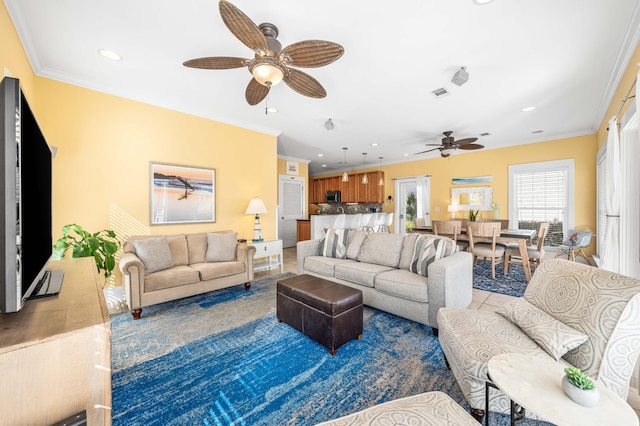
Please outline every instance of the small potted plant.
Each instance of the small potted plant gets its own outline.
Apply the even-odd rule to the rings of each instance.
[[[54,248],[53,259],[57,260],[64,259],[67,249],[72,248],[72,258],[89,257],[94,257],[99,272],[103,272],[106,281],[112,274],[115,267],[115,255],[121,244],[117,239],[114,231],[110,230],[103,230],[92,234],[84,230],[81,226],[74,224],[70,224],[62,227],[63,236],[55,242]]]
[[[592,380],[583,372],[580,369],[572,367],[568,367],[564,369],[565,375],[562,380],[562,386],[565,393],[575,402],[586,407],[593,407],[598,403],[599,397],[599,393]]]
[[[480,210],[480,209],[475,210],[475,211],[472,209],[470,209],[468,215],[470,221],[474,222],[477,220]]]

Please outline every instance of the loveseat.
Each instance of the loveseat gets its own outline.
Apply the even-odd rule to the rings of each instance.
[[[361,290],[364,304],[432,327],[434,334],[438,334],[437,312],[440,307],[466,308],[472,300],[472,257],[470,253],[458,251],[454,241],[448,238],[430,235],[379,233],[367,233],[361,230],[345,229],[327,229],[322,239],[297,242],[297,273],[316,276]]]
[[[537,268],[523,296],[492,312],[480,310],[442,308],[438,314],[439,340],[448,363],[462,391],[470,405],[472,413],[479,421],[485,414],[485,383],[487,379],[487,364],[494,355],[513,353],[553,359],[578,368],[626,400],[629,384],[640,349],[640,281],[582,264],[559,259],[542,262]],[[489,411],[508,413],[510,408],[509,399],[497,390],[490,392]]]
[[[132,236],[125,242],[119,264],[123,277],[123,284],[126,300],[134,318],[139,320],[143,307],[241,284],[248,290],[253,279],[253,258],[256,248],[245,244],[237,243],[237,233],[230,231],[204,233],[154,236]]]

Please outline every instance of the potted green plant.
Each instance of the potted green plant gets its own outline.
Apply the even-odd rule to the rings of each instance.
[[[58,260],[63,259],[68,249],[72,247],[72,257],[76,258],[93,256],[95,260],[99,272],[103,272],[106,281],[112,274],[115,267],[115,254],[122,245],[117,239],[115,232],[111,230],[102,230],[92,234],[86,231],[80,226],[76,224],[70,224],[62,227],[63,236],[56,241],[54,247],[53,259]]]
[[[592,407],[596,405],[599,399],[599,393],[592,380],[583,372],[580,369],[572,367],[568,367],[564,369],[565,375],[562,380],[562,386],[564,391],[572,400],[581,405],[588,407]]]
[[[469,220],[474,222],[477,220],[479,213],[480,209],[475,210],[475,211],[472,209],[470,209],[468,213],[468,216]]]

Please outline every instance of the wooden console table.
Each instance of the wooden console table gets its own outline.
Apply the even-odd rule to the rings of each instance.
[[[0,403],[1,423],[9,425],[46,425],[58,422],[84,410],[89,425],[111,425],[110,320],[102,288],[103,279],[98,273],[93,257],[50,262],[51,269],[60,269],[65,272],[61,292],[56,296],[26,301],[20,312],[0,315],[0,375],[2,382],[0,389]]]

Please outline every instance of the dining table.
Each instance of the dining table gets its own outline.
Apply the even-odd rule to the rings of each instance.
[[[501,229],[500,234],[496,241],[507,244],[514,243],[518,245],[520,255],[522,262],[527,284],[531,279],[531,268],[527,249],[527,245],[530,244],[533,238],[536,234],[536,230],[520,229]],[[433,228],[429,225],[421,227],[414,227],[412,232],[421,233],[433,233]],[[461,229],[461,234],[457,239],[461,241],[466,241],[466,230],[463,226]]]

